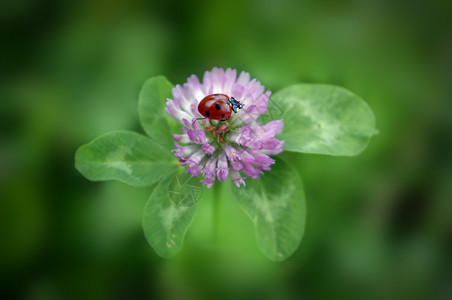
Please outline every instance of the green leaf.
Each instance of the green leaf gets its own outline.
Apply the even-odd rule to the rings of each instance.
[[[138,110],[140,121],[145,131],[153,141],[158,142],[158,147],[163,151],[167,153],[174,148],[172,135],[177,132],[174,131],[175,128],[179,128],[181,126],[176,125],[177,122],[166,114],[165,110],[167,98],[172,98],[172,94],[171,91],[173,86],[164,76],[159,76],[148,79],[144,84],[139,96]]]
[[[77,151],[75,157],[75,166],[77,170],[90,180],[96,181],[103,180],[118,180],[134,186],[144,186],[153,184],[164,178],[176,170],[177,161],[170,159],[160,151],[150,139],[137,133],[129,131],[114,131],[101,136],[89,143],[80,147]]]
[[[298,152],[350,156],[357,155],[365,149],[369,142],[371,137],[378,132],[375,127],[375,118],[372,111],[364,101],[344,88],[334,86],[318,84],[298,84],[286,88],[274,94],[271,100],[281,108],[282,113],[278,118],[284,120],[284,130],[277,138],[285,141],[284,150]]]
[[[195,215],[197,209],[197,205],[192,205],[184,206],[177,203],[181,198],[172,198],[172,194],[176,192],[179,193],[185,190],[190,186],[184,178],[191,179],[192,178],[183,174],[184,169],[180,169],[177,177],[169,178],[162,181],[156,187],[145,205],[142,224],[146,239],[158,255],[165,258],[169,258],[175,255],[181,249],[186,232],[190,225]],[[173,182],[179,178],[181,184],[176,191],[172,190],[174,186]],[[189,192],[189,195],[196,195],[192,202],[197,202],[202,194]],[[199,185],[195,185],[193,189],[198,190]],[[198,182],[199,179],[192,179]]]
[[[303,235],[305,226],[306,210],[304,191],[301,180],[296,170],[281,159],[277,159],[271,171],[266,172],[259,180],[254,180],[250,179],[246,181],[246,187],[242,187],[236,190],[234,194],[239,205],[242,209],[250,218],[254,224],[258,247],[269,258],[276,261],[281,261],[287,259],[298,247]]]

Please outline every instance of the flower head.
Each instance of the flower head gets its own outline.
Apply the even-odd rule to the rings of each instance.
[[[172,89],[173,99],[167,99],[167,106],[165,111],[182,125],[181,133],[173,135],[175,147],[172,151],[182,164],[188,167],[187,173],[195,177],[202,173],[204,186],[211,187],[217,178],[219,181],[226,180],[230,175],[236,186],[245,185],[244,179],[249,178],[258,179],[264,170],[270,170],[270,166],[276,161],[268,156],[282,153],[283,142],[274,137],[282,131],[284,123],[280,120],[275,120],[263,125],[258,122],[257,118],[266,111],[271,92],[267,90],[255,79],[250,79],[249,73],[242,71],[237,78],[237,71],[232,69],[213,68],[210,72],[206,70],[201,84],[197,76],[193,75],[182,85],[177,85]],[[224,94],[239,101],[244,106],[236,112],[231,112],[231,116],[226,120],[213,120],[202,116],[197,109],[199,104],[207,95]]]

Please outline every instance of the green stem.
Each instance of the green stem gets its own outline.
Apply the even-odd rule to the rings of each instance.
[[[213,192],[212,214],[212,235],[213,245],[215,248],[218,244],[219,219],[220,215],[220,209],[222,189],[223,184],[224,183],[216,182]]]

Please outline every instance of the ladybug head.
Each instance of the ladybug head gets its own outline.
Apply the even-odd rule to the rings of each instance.
[[[238,109],[242,109],[244,106],[244,104],[242,102],[238,101],[233,97],[229,97],[227,101],[228,103],[231,107],[235,114],[236,112],[237,114]]]

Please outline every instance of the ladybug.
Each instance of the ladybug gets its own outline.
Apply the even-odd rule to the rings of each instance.
[[[230,97],[224,94],[211,94],[202,99],[198,106],[198,110],[200,114],[209,119],[214,120],[220,120],[225,121],[229,119],[233,111],[237,114],[238,109],[242,109],[244,105],[239,101],[232,97]]]

